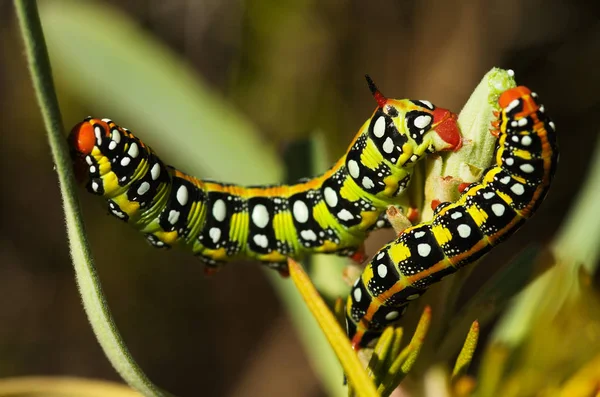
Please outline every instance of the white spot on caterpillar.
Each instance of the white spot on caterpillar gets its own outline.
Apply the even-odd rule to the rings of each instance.
[[[417,128],[422,129],[424,129],[428,127],[431,122],[432,119],[430,115],[420,115],[414,120],[414,124]]]
[[[519,183],[515,183],[512,187],[511,185],[511,191],[512,191],[517,195],[522,195],[524,192],[524,187],[523,185]]]
[[[148,192],[150,188],[150,184],[147,182],[145,181],[141,183],[137,190],[137,194],[141,196]]]
[[[468,238],[471,234],[471,227],[468,225],[464,224],[460,224],[457,228],[458,233],[460,237],[464,238]]]
[[[379,277],[384,278],[386,277],[388,271],[387,267],[383,264],[380,264],[377,268],[377,272],[379,276]]]
[[[176,193],[176,197],[178,202],[181,206],[185,206],[188,202],[189,194],[187,187],[185,185],[181,185],[178,189]]]
[[[552,129],[553,130],[555,130],[555,125],[553,121],[551,121],[548,123],[549,125]]]
[[[530,164],[522,164],[520,167],[521,170],[526,173],[530,173],[534,172],[534,167]]]
[[[503,184],[508,184],[510,181],[511,180],[510,176],[506,176],[502,178],[501,177],[500,182]]]
[[[484,193],[483,194],[483,198],[487,200],[488,200],[494,197],[495,195],[495,193],[493,192],[486,192]]]
[[[125,213],[117,209],[111,209],[112,214],[117,217],[121,219],[124,219],[126,215]]]
[[[383,220],[379,220],[376,222],[376,226],[379,228],[383,228],[385,225],[385,221]]]
[[[453,219],[458,219],[462,217],[462,213],[457,211],[458,212],[454,212],[449,216]]]
[[[507,159],[506,157],[505,163],[506,165],[511,166],[514,164],[514,159],[512,157],[508,157]]]
[[[225,202],[221,199],[218,199],[214,204],[212,210],[212,214],[215,219],[220,222],[224,220],[226,217],[226,211],[227,211]]]
[[[136,158],[139,154],[139,148],[136,142],[133,142],[130,146],[128,150],[128,154],[133,158]]]
[[[397,319],[399,316],[399,312],[397,311],[392,311],[385,315],[385,319],[389,321],[391,321]]]
[[[125,167],[126,166],[130,164],[131,159],[128,157],[123,157],[120,162],[121,166]]]
[[[393,140],[389,137],[387,137],[382,147],[384,152],[390,154],[392,153],[394,149],[394,145]]]
[[[347,221],[353,219],[354,217],[348,210],[344,209],[342,209],[342,210],[338,212],[337,217],[342,220]]]
[[[510,102],[508,106],[505,108],[505,112],[508,113],[510,112],[520,104],[520,103],[519,99],[514,99],[514,100]]]
[[[313,231],[309,229],[310,230],[302,230],[300,233],[301,237],[305,240],[314,241],[318,240],[316,235]]]
[[[92,165],[93,163],[93,159],[92,161],[91,155],[90,157],[89,155],[85,157],[85,159],[88,165]]]
[[[114,129],[111,132],[111,138],[116,144],[120,143],[121,139],[121,136],[118,130]]]
[[[362,292],[360,288],[355,288],[353,293],[355,301],[358,303],[361,301],[362,296]]]
[[[530,136],[526,135],[521,138],[521,144],[524,146],[529,146],[532,142],[532,138]]]
[[[307,205],[303,202],[303,201],[299,200],[294,203],[293,208],[293,214],[297,221],[301,223],[306,223],[309,217],[309,213]]]
[[[377,255],[376,259],[378,260],[381,260],[385,254],[385,252],[381,252]]]
[[[213,242],[214,243],[216,244],[219,240],[221,236],[221,230],[218,228],[214,227],[209,230],[209,235]]]
[[[117,144],[114,140],[109,143],[108,148],[110,150],[114,150],[117,146]]]
[[[178,211],[174,210],[170,210],[168,218],[169,223],[173,225],[175,225],[179,219],[181,213]]]
[[[519,120],[518,121],[518,126],[523,127],[527,125],[528,124],[528,120],[527,118],[523,118]]]
[[[347,164],[350,175],[355,179],[359,177],[360,173],[360,171],[358,163],[354,160],[350,160]]]
[[[368,190],[374,187],[374,182],[369,177],[365,176],[362,181],[362,184],[364,188]]]
[[[515,76],[515,72],[511,69],[508,69],[507,72],[508,76],[513,77]]]
[[[151,169],[151,176],[153,180],[157,180],[159,178],[160,174],[160,167],[159,163],[155,163]]]
[[[426,233],[423,231],[417,231],[419,232],[415,232],[414,237],[416,238],[420,238],[424,236],[425,236]]]
[[[516,143],[517,142],[519,141],[519,137],[517,135],[513,135],[511,139],[512,141]]]
[[[102,130],[99,126],[95,126],[94,129],[94,133],[96,138],[97,146],[100,146],[102,142]]]
[[[331,207],[335,207],[338,203],[338,197],[336,191],[332,188],[328,186],[324,190],[324,197],[327,204]]]
[[[262,204],[258,204],[253,208],[251,217],[253,222],[257,227],[262,228],[267,227],[270,217],[269,213],[266,207]]]
[[[417,249],[417,250],[420,256],[425,257],[426,257],[430,254],[431,250],[431,246],[430,245],[425,243],[418,244]]]
[[[102,121],[106,123],[111,123],[112,121],[111,119],[107,118],[103,118]]]
[[[429,108],[431,110],[435,109],[434,108],[433,104],[429,101],[427,100],[419,100],[421,103],[425,105],[425,107]]]
[[[497,203],[496,203],[491,206],[491,208],[492,212],[498,217],[500,217],[505,213],[505,209],[504,205]]]
[[[95,192],[97,192],[99,188],[99,184],[95,181],[94,180],[91,184],[92,190]]]
[[[385,118],[381,115],[376,121],[373,128],[373,132],[376,137],[380,138],[384,136],[385,132]]]
[[[89,171],[90,173],[94,173],[96,172],[96,168],[93,164],[92,166],[90,166]]]
[[[255,234],[253,238],[254,243],[260,247],[265,248],[269,247],[268,246],[268,239],[266,235],[259,234]]]
[[[540,105],[539,110],[539,111],[543,113],[545,112],[545,108],[544,105]]]
[[[410,161],[412,162],[416,162],[418,160],[418,156],[417,155],[413,155],[410,157]]]

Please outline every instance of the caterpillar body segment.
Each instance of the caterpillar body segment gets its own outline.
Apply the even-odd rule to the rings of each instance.
[[[546,114],[544,106],[537,102],[537,95],[525,87],[521,86],[505,91],[499,98],[500,112],[497,133],[499,137],[495,154],[496,163],[484,172],[482,180],[465,188],[456,203],[442,203],[436,207],[432,220],[407,228],[396,240],[385,246],[376,254],[352,287],[346,309],[347,330],[355,350],[364,347],[379,336],[385,327],[397,321],[404,313],[409,302],[421,296],[430,285],[455,272],[461,267],[476,261],[515,232],[536,210],[548,191],[558,159],[558,151],[554,124]]]
[[[352,256],[371,230],[389,225],[384,217],[387,206],[396,202],[409,181],[413,165],[426,154],[446,150],[454,150],[461,146],[461,136],[456,122],[457,116],[449,111],[436,107],[427,101],[387,99],[373,86],[378,105],[372,117],[361,127],[345,155],[323,175],[291,185],[259,186],[241,186],[197,179],[163,163],[154,151],[128,130],[107,119],[87,118],[72,129],[69,141],[76,167],[86,178],[88,191],[107,199],[110,213],[141,231],[153,246],[162,248],[180,246],[190,250],[208,266],[214,268],[232,259],[244,257],[259,260],[285,272],[286,257],[300,258],[306,254],[318,252]]]

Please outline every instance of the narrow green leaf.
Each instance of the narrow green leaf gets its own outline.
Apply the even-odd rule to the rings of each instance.
[[[397,388],[400,383],[413,367],[418,357],[431,323],[431,308],[426,306],[418,323],[410,342],[402,351],[394,361],[388,370],[388,374],[378,387],[378,392],[383,396],[388,396]]]
[[[384,364],[390,360],[391,348],[393,344],[395,335],[393,327],[387,327],[381,335],[374,348],[371,357],[367,366],[368,374],[372,378],[375,385],[379,384],[387,372],[387,368]]]
[[[452,380],[455,380],[459,377],[466,373],[471,362],[477,345],[479,334],[479,325],[478,321],[474,321],[471,326],[471,327],[456,361],[452,374]]]
[[[313,314],[319,325],[325,334],[332,348],[335,352],[349,380],[358,396],[378,396],[376,389],[363,367],[358,357],[352,348],[344,330],[340,327],[335,317],[322,299],[306,273],[305,273],[300,264],[290,259],[288,262],[290,275],[308,307]]]
[[[51,150],[56,166],[65,213],[69,241],[79,289],[86,313],[98,340],[108,358],[117,371],[130,386],[147,396],[163,396],[168,395],[152,383],[137,365],[125,345],[115,325],[105,300],[93,263],[80,214],[79,207],[75,194],[76,189],[72,174],[71,163],[63,134],[63,124],[55,92],[51,69],[36,3],[32,0],[14,0],[21,32],[25,45],[27,59],[37,99],[41,108]]]

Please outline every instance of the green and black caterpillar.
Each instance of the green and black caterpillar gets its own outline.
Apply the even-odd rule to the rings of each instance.
[[[499,98],[500,111],[497,129],[492,132],[499,137],[495,154],[496,164],[485,171],[481,182],[469,185],[456,203],[443,203],[437,206],[432,220],[408,228],[401,233],[396,240],[382,248],[374,257],[354,284],[347,300],[346,313],[347,332],[355,349],[364,347],[379,336],[385,327],[397,321],[404,313],[409,302],[421,296],[430,285],[455,272],[460,268],[477,260],[515,232],[536,210],[546,195],[557,165],[558,151],[554,124],[546,114],[544,106],[537,103],[537,95],[524,86],[505,91]]]
[[[412,168],[416,162],[427,154],[447,150],[457,150],[461,145],[461,136],[456,122],[457,116],[424,100],[397,100],[385,98],[367,76],[370,89],[378,104],[374,114],[361,127],[344,156],[330,169],[321,176],[292,185],[260,186],[246,187],[197,179],[163,163],[155,152],[127,129],[120,127],[110,119],[87,118],[72,129],[69,142],[78,173],[86,179],[89,192],[106,198],[110,213],[135,227],[156,247],[182,246],[201,259],[211,270],[232,259],[244,257],[259,260],[281,271],[286,272],[286,259],[290,257],[298,259],[309,253],[334,253],[346,256],[354,256],[370,231],[388,225],[384,215],[388,205],[396,203],[409,182]]]

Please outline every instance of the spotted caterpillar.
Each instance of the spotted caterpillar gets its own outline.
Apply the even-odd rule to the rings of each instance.
[[[481,182],[469,185],[455,203],[442,203],[436,207],[432,220],[406,229],[395,240],[378,251],[353,286],[347,300],[346,313],[347,332],[355,349],[360,349],[379,336],[385,327],[395,322],[404,314],[408,303],[423,294],[430,285],[455,272],[460,268],[479,259],[493,247],[513,234],[536,210],[546,195],[555,171],[558,155],[554,124],[546,114],[544,106],[537,103],[537,95],[524,86],[505,91],[499,98],[500,113],[496,131],[491,131],[499,137],[495,154],[496,164],[486,170]]]
[[[107,199],[110,213],[140,230],[154,247],[182,246],[190,250],[212,270],[234,258],[244,257],[259,260],[285,273],[286,257],[299,258],[308,253],[319,252],[352,256],[371,230],[385,226],[385,210],[407,186],[413,165],[426,154],[444,150],[455,150],[462,144],[455,114],[423,100],[396,100],[384,98],[367,75],[369,86],[379,106],[358,132],[345,155],[330,169],[321,176],[292,185],[258,186],[245,187],[197,179],[163,163],[152,149],[127,130],[108,119],[87,118],[74,127],[69,137],[69,143],[77,170],[88,179],[87,187],[90,192]]]

